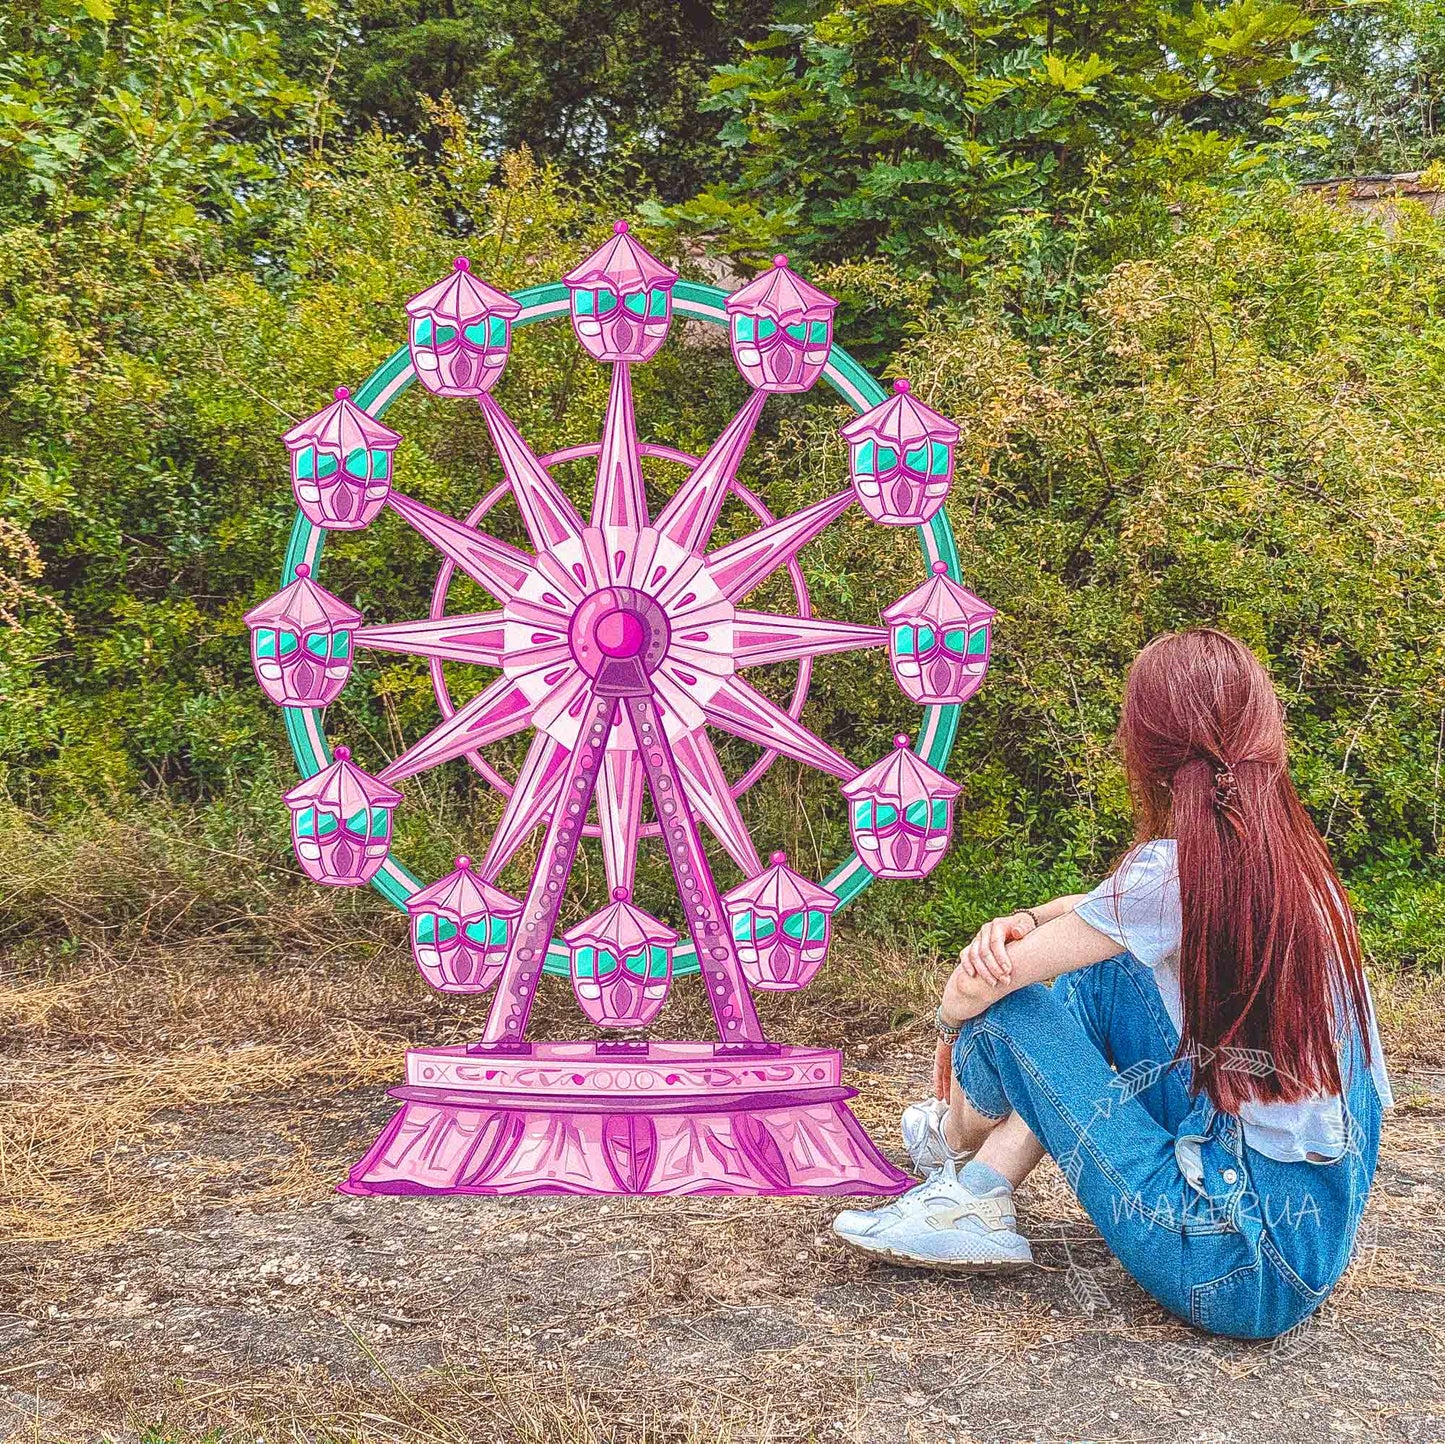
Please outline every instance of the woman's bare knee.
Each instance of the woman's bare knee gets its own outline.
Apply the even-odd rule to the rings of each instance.
[[[956,1077],[952,1081],[948,1113],[944,1125],[945,1135],[950,1146],[961,1151],[976,1151],[1002,1120],[990,1118],[980,1113],[968,1101]]]

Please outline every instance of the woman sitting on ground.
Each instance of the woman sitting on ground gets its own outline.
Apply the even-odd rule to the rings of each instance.
[[[1030,1244],[1017,1230],[1012,1191],[1048,1152],[1120,1262],[1166,1308],[1199,1326],[1228,1336],[1275,1337],[1320,1306],[1345,1269],[1376,1165],[1382,1109],[1392,1105],[1353,917],[1329,858],[1288,777],[1282,709],[1266,672],[1246,646],[1214,629],[1158,637],[1142,651],[1128,674],[1119,734],[1137,817],[1137,842],[1111,877],[1086,896],[1064,897],[987,924],[962,953],[937,1012],[936,1102],[914,1105],[903,1114],[904,1140],[926,1182],[876,1211],[844,1211],[833,1227],[847,1243],[893,1262],[948,1269],[1007,1269],[1032,1263]]]

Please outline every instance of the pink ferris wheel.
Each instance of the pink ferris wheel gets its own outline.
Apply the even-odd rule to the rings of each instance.
[[[409,914],[412,951],[426,981],[443,993],[493,993],[483,1037],[466,1046],[410,1050],[397,1114],[341,1186],[352,1193],[881,1193],[907,1186],[848,1111],[837,1051],[777,1045],[763,1034],[753,994],[803,988],[826,962],[834,913],[876,878],[922,879],[944,855],[959,787],[944,773],[962,703],[981,685],[990,659],[993,610],[962,586],[945,511],[959,429],[897,383],[889,396],[832,340],[835,302],[776,258],[773,268],[732,294],[681,280],[618,223],[610,240],[561,279],[511,296],[489,286],[460,258],[451,273],[407,302],[410,341],[363,383],[285,434],[298,512],[279,592],[246,615],[257,679],[283,713],[303,780],[286,794],[298,863],[318,884],[375,887]],[[631,375],[663,346],[676,313],[725,326],[749,397],[701,458],[638,439]],[[517,328],[566,315],[583,351],[612,370],[599,442],[539,457],[493,395]],[[477,402],[506,478],[462,520],[434,511],[393,486],[393,456],[401,438],[380,419],[413,380],[437,396]],[[806,391],[825,378],[859,414],[846,424],[851,480],[837,495],[779,517],[737,475],[769,394]],[[855,503],[880,525],[918,528],[924,577],[871,627],[813,617],[798,554]],[[425,887],[391,853],[392,818],[410,777],[465,759],[507,798],[482,855]],[[924,710],[916,734],[863,768],[800,723],[815,657],[865,648],[887,653],[898,687]],[[322,733],[323,710],[343,692],[359,647],[426,659],[442,720],[394,759],[366,769]],[[856,854],[819,882],[803,876],[777,851],[765,863],[737,804],[780,754],[839,779]],[[429,616],[411,621],[370,620],[316,580],[326,532],[392,524],[388,510],[441,555]],[[590,1043],[531,1040],[526,1024],[543,973],[568,975],[580,1011],[603,1035]],[[642,1038],[675,984],[696,974],[711,1008],[716,1037],[698,1042]],[[632,896],[640,848],[661,847],[674,879],[686,936],[642,909]],[[564,892],[584,835],[599,838],[609,894],[588,917],[562,918]],[[748,681],[749,669],[784,662],[799,666],[790,705],[776,705]],[[653,516],[642,478],[650,457],[682,464],[688,474]],[[511,546],[485,529],[488,512],[507,494],[518,506],[532,549]],[[596,481],[585,515],[555,479],[559,467],[595,457]],[[442,664],[475,664],[496,674],[477,696],[455,706]],[[749,608],[750,595],[781,570],[793,581],[795,614]],[[714,547],[713,531],[730,494],[756,514],[755,531]],[[726,775],[713,741],[718,733],[751,743],[761,754],[736,780]],[[449,611],[450,586],[459,571],[494,599],[487,612]],[[530,734],[521,770],[509,780],[486,755],[491,744]],[[501,872],[541,829],[529,887],[505,892]],[[705,844],[710,834],[745,879],[720,893]]]

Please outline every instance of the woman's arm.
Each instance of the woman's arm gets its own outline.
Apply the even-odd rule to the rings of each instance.
[[[945,988],[941,1005],[943,1020],[953,1025],[978,1015],[1010,992],[1116,956],[1120,952],[1119,944],[1087,924],[1072,911],[1074,899],[1058,899],[1050,908],[1067,902],[1068,907],[1055,913],[1050,919],[1006,946],[1008,974],[1001,982],[960,965],[954,971]]]
[[[1077,904],[1089,895],[1081,893],[1059,897],[1031,909],[1036,916],[1040,926],[1055,919],[1072,913]]]

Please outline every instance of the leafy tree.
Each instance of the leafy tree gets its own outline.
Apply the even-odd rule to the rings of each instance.
[[[948,285],[989,259],[1004,218],[1028,212],[1058,213],[1091,199],[1097,212],[1162,181],[1228,161],[1301,102],[1279,91],[1314,55],[1305,42],[1315,22],[1289,0],[1234,0],[1214,5],[1121,0],[1105,5],[1037,0],[977,0],[940,6],[933,0],[832,0],[779,6],[782,17],[739,63],[718,70],[708,104],[723,117],[722,141],[737,153],[741,172],[669,212],[673,223],[695,233],[741,233],[756,254],[788,237],[815,256],[832,260],[881,253],[907,269],[930,268]]]
[[[742,183],[717,187],[678,214],[689,227],[739,226],[749,251],[801,242],[811,275],[848,302],[844,344],[862,340],[965,428],[950,510],[969,583],[1001,608],[994,680],[967,708],[954,772],[967,786],[954,850],[927,896],[880,885],[855,917],[945,944],[990,910],[1099,870],[1123,838],[1123,792],[1109,744],[1123,667],[1143,637],[1163,627],[1218,620],[1254,644],[1284,680],[1303,790],[1371,909],[1371,944],[1390,956],[1441,959],[1444,436],[1440,408],[1445,229],[1407,205],[1388,230],[1265,178],[1321,136],[1321,159],[1407,156],[1380,139],[1433,113],[1425,74],[1395,112],[1364,85],[1362,55],[1396,33],[1402,75],[1433,64],[1415,10],[1381,12],[1398,31],[1328,29],[1321,59],[1300,9],[1252,0],[1216,9],[1033,9],[1020,0],[936,9],[913,1],[783,4],[778,27],[717,85]],[[277,718],[250,681],[240,614],[271,589],[292,513],[278,433],[397,345],[401,302],[464,249],[503,286],[556,274],[606,232],[604,205],[524,153],[494,154],[514,123],[492,107],[525,55],[496,49],[436,77],[484,120],[480,137],[458,106],[422,97],[403,115],[405,66],[385,107],[351,104],[364,71],[386,92],[386,16],[363,33],[341,11],[216,0],[22,0],[0,19],[0,791],[50,816],[91,806],[203,804],[214,841],[285,850],[275,795],[289,775]],[[642,65],[643,12],[624,10],[595,93],[653,97],[588,129],[536,130],[569,165],[605,177],[620,157],[681,177],[714,173],[699,121],[687,159],[647,131],[662,81]],[[503,385],[506,403],[540,447],[591,440],[607,380],[554,325],[523,331]],[[460,515],[499,475],[478,414],[408,395],[396,408],[404,489]],[[851,523],[803,557],[818,612],[870,622],[919,565],[912,534]],[[687,450],[712,434],[741,396],[725,350],[688,343],[684,329],[637,378],[639,413],[669,418],[658,439]],[[420,615],[436,561],[418,542],[381,529],[328,542],[325,581],[374,616]],[[392,754],[435,718],[427,676],[407,662],[364,657],[331,722],[367,758]],[[807,720],[859,758],[879,754],[909,713],[873,658],[820,658]],[[835,408],[805,397],[768,410],[781,450],[749,479],[784,508],[834,490],[843,464]],[[496,802],[459,768],[426,780],[401,819],[403,852],[434,872]],[[831,781],[783,771],[760,830],[806,860],[837,858],[843,830]],[[547,69],[585,89],[588,58],[535,49],[529,116],[573,117],[577,92],[545,93]],[[1314,112],[1283,94],[1303,77]],[[515,10],[516,34],[551,23]],[[571,34],[601,34],[579,6]]]
[[[321,98],[295,78],[305,58],[294,45],[283,59],[281,6],[223,0],[20,0],[0,11],[0,215],[54,225],[85,224],[97,235],[124,235],[133,246],[155,235],[174,245],[197,245],[208,222],[221,222],[242,237],[254,229],[272,191],[283,144],[317,131]]]
[[[1445,6],[1437,0],[1381,0],[1377,3],[1328,7],[1318,33],[1324,52],[1313,89],[1323,98],[1323,130],[1330,144],[1317,155],[1316,174],[1343,175],[1416,170],[1445,155]]]
[[[402,0],[356,0],[346,19],[354,35],[338,52],[336,87],[352,127],[375,121],[406,135],[431,135],[423,102],[449,93],[485,144],[497,153],[524,145],[574,178],[612,177],[655,187],[666,200],[682,199],[723,172],[715,120],[697,109],[712,68],[732,58],[743,39],[760,35],[773,10],[769,0],[690,0],[666,5],[635,0],[600,5],[591,0]]]
[[[1287,706],[1300,791],[1367,912],[1369,944],[1384,956],[1442,959],[1445,699],[1445,547],[1445,414],[1441,410],[1445,229],[1420,206],[1403,205],[1388,236],[1376,222],[1276,183],[1239,197],[1186,187],[1175,233],[1152,257],[1119,262],[1084,304],[1067,344],[1021,340],[1007,316],[980,307],[967,319],[935,309],[899,363],[920,393],[963,425],[965,442],[949,506],[968,583],[1000,609],[990,682],[967,707],[953,774],[965,782],[956,847],[940,868],[925,914],[939,942],[958,940],[979,917],[1044,888],[1097,877],[1128,841],[1127,797],[1112,739],[1124,672],[1140,646],[1163,629],[1216,623],[1247,641],[1270,666]]]

